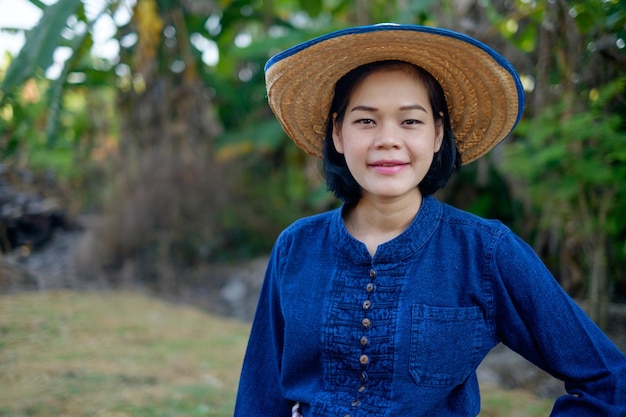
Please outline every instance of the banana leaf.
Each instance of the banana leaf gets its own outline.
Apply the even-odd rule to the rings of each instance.
[[[81,3],[81,0],[61,0],[45,9],[42,17],[35,27],[27,33],[25,43],[18,55],[10,65],[0,87],[3,102],[38,69],[46,70],[53,62],[53,54],[58,45],[62,42],[62,34],[68,18],[75,13]]]

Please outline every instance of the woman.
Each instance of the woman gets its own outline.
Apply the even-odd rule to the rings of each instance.
[[[475,416],[481,410],[475,370],[492,347],[502,342],[564,382],[568,393],[555,401],[554,416],[626,416],[626,358],[562,290],[532,250],[500,222],[485,220],[438,202],[432,196],[461,165],[482,156],[508,135],[521,117],[524,99],[517,72],[500,55],[476,40],[451,31],[417,26],[384,24],[337,31],[289,49],[269,60],[266,69],[269,103],[288,135],[308,153],[322,157],[327,185],[344,203],[341,208],[295,222],[279,236],[270,259],[242,371],[235,416],[368,416]]]

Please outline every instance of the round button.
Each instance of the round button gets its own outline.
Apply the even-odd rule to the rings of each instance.
[[[369,363],[369,357],[366,355],[361,355],[359,359],[360,363],[363,365],[365,365]]]
[[[366,390],[366,386],[365,385],[361,385],[358,390],[358,392],[362,392],[361,393],[365,391]]]
[[[369,341],[368,337],[364,336],[363,335],[360,339],[360,344],[364,346],[368,344],[369,342]]]
[[[366,290],[369,294],[370,293],[374,291],[374,284],[372,283],[368,283],[366,286]]]
[[[373,269],[371,269],[369,273],[369,274],[371,278],[375,278],[376,276],[376,271]]]
[[[368,375],[365,371],[362,371],[361,376],[361,378],[364,383],[368,381],[369,380]]]
[[[367,310],[370,309],[371,305],[372,304],[370,300],[365,300],[363,303],[363,309]]]
[[[353,417],[349,414],[347,414],[343,417]]]
[[[357,398],[358,399],[354,399],[351,404],[353,406],[351,407],[356,407],[360,404],[360,400]]]
[[[370,319],[366,318],[364,318],[361,323],[363,327],[368,328],[371,326],[371,322]]]

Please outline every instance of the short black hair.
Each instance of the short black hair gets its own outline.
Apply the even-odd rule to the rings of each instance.
[[[441,188],[446,185],[451,175],[461,167],[461,158],[451,126],[449,114],[444,92],[440,84],[429,72],[418,66],[407,62],[390,60],[369,63],[356,68],[345,75],[336,83],[333,99],[327,121],[323,158],[323,174],[329,190],[333,192],[335,196],[347,204],[355,204],[361,199],[361,188],[349,171],[344,155],[338,152],[335,147],[332,136],[333,126],[333,114],[337,113],[336,122],[340,124],[343,120],[350,96],[356,86],[369,75],[380,70],[392,70],[397,69],[408,70],[415,75],[425,84],[433,114],[443,122],[444,133],[442,143],[439,151],[435,153],[433,161],[425,177],[418,186],[423,196],[431,195]]]

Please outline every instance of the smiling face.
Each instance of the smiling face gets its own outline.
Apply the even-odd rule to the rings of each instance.
[[[362,197],[380,200],[393,200],[405,198],[422,198],[418,186],[429,170],[434,155],[440,148],[443,136],[443,128],[439,118],[435,119],[430,103],[428,93],[423,83],[418,76],[410,71],[401,69],[382,69],[368,75],[355,86],[349,98],[343,119],[338,122],[337,114],[333,114],[333,142],[338,152],[344,155],[349,170],[362,189]]]

